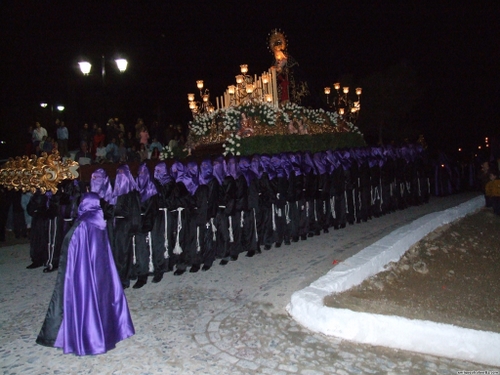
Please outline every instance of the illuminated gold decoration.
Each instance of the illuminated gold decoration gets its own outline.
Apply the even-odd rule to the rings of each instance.
[[[24,192],[30,191],[34,194],[38,189],[43,194],[48,191],[56,193],[58,189],[57,187],[60,182],[67,179],[71,180],[76,179],[79,175],[77,171],[79,164],[72,160],[66,159],[65,161],[61,161],[58,150],[49,155],[43,151],[40,157],[33,155],[30,158],[26,156],[11,158],[0,168],[0,185],[4,186],[8,189],[21,190]]]

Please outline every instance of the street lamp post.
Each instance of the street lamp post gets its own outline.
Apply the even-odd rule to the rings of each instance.
[[[44,125],[48,127],[52,126],[52,122],[54,121],[54,111],[61,113],[65,110],[65,106],[60,104],[57,104],[57,105],[53,103],[49,104],[50,103],[44,101],[39,104],[42,109],[42,110],[45,114],[47,110],[49,111],[49,115],[43,115],[43,117],[49,117],[44,120],[48,123]]]
[[[106,59],[104,55],[101,55],[101,75],[102,85],[104,97],[104,111],[107,112],[107,106],[106,102],[107,98],[106,91]],[[83,61],[78,62],[80,70],[84,76],[89,75],[92,69],[92,64],[88,61],[83,60]],[[118,58],[114,60],[116,64],[117,68],[120,73],[124,73],[126,70],[128,65],[128,61],[123,58]],[[109,115],[105,113],[106,116]]]

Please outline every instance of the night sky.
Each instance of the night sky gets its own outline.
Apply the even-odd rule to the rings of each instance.
[[[66,105],[63,117],[73,135],[84,122],[96,121],[104,125],[103,112],[120,108],[117,114],[131,128],[138,116],[144,118],[147,124],[155,120],[186,124],[191,118],[187,105],[187,92],[197,92],[195,81],[202,78],[213,95],[220,95],[239,72],[239,64],[249,64],[249,74],[259,74],[268,69],[274,60],[267,48],[267,36],[272,29],[279,28],[286,33],[289,44],[288,51],[298,62],[311,87],[320,90],[336,81],[343,75],[351,75],[357,82],[404,60],[416,70],[425,97],[414,113],[429,144],[465,148],[499,132],[500,71],[499,67],[500,11],[495,1],[477,1],[470,5],[439,1],[431,5],[421,1],[376,1],[368,5],[347,1],[292,1],[288,2],[229,1],[223,6],[220,1],[186,1],[60,1],[4,1],[0,6],[1,53],[0,116],[1,135],[12,145],[24,141],[27,127],[38,120],[49,129],[56,113],[44,112],[39,106],[40,101]],[[119,76],[111,61],[118,55],[129,59],[129,69]],[[77,62],[84,57],[93,63],[94,74],[85,78],[79,71]],[[106,80],[104,86],[100,76],[100,65],[103,54],[106,59]]]

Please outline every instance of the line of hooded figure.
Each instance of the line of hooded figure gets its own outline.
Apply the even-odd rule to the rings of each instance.
[[[166,272],[173,271],[174,275],[209,270],[216,261],[225,266],[243,254],[249,258],[271,248],[287,245],[352,224],[359,223],[398,210],[428,202],[430,194],[430,184],[423,150],[418,146],[409,145],[404,147],[368,147],[345,150],[330,150],[323,152],[290,152],[271,155],[236,156],[208,158],[200,161],[174,161],[170,166],[160,161],[151,172],[145,164],[140,164],[136,178],[132,175],[128,165],[119,165],[113,187],[104,169],[93,171],[89,189],[100,196],[114,258],[123,287],[129,287],[131,280],[135,280],[134,288],[142,288],[151,276],[154,283],[160,282]],[[59,209],[65,212],[52,219],[67,224],[57,239],[57,224],[51,223],[41,231],[49,231],[44,259],[38,259],[46,265],[46,272],[57,268],[57,250],[68,226],[74,219],[79,193],[74,191],[83,189],[76,182],[66,181],[55,196],[35,194],[32,199],[41,201],[41,206],[50,207],[54,197],[68,195],[65,199],[59,199]],[[46,247],[33,236],[37,220],[34,215],[32,222],[32,262],[39,261],[33,257],[34,246]]]

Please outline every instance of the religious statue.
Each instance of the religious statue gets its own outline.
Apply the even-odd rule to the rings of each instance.
[[[278,90],[278,97],[281,104],[289,101],[300,105],[303,98],[309,95],[309,91],[307,82],[298,80],[295,71],[299,64],[287,51],[287,42],[285,34],[281,31],[276,29],[270,33],[268,41],[269,43],[269,49],[274,56],[275,61],[272,68],[276,70],[276,75]]]

